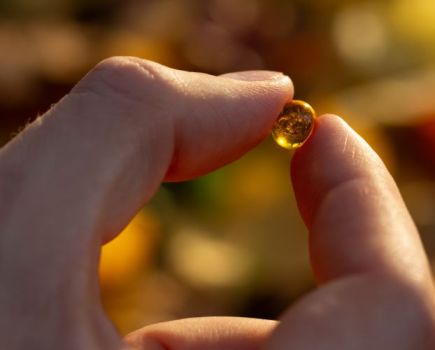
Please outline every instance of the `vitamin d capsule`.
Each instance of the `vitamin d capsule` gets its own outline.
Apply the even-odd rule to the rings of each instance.
[[[300,147],[307,139],[310,135],[313,129],[315,116],[315,111],[308,103],[298,100],[293,100],[286,104],[277,119],[272,130],[272,135],[277,144],[282,147],[288,149],[294,149]]]

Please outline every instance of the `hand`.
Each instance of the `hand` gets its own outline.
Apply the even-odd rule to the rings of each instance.
[[[218,77],[172,70],[154,63],[133,58],[112,58],[100,64],[51,110],[31,125],[0,151],[0,346],[5,349],[116,349],[127,348],[153,350],[243,349],[431,349],[434,345],[435,329],[433,288],[429,267],[416,230],[393,181],[379,158],[343,121],[333,116],[320,117],[314,134],[293,159],[293,183],[302,215],[310,230],[310,243],[313,266],[319,281],[319,288],[289,309],[280,322],[234,318],[210,318],[175,321],[146,327],[129,335],[123,343],[100,307],[97,273],[100,244],[116,236],[135,214],[151,197],[162,181],[181,181],[207,173],[237,158],[261,141],[268,133],[283,104],[291,97],[292,87],[289,79],[281,74],[261,72],[241,73]]]

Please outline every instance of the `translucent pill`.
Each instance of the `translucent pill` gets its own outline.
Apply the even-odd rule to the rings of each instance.
[[[272,130],[272,135],[277,144],[282,147],[288,149],[294,149],[299,147],[309,138],[314,126],[314,120],[316,117],[314,109],[306,102],[298,100],[293,100],[286,104],[277,119]]]

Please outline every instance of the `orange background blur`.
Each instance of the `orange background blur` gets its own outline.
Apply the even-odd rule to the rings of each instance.
[[[103,58],[115,55],[135,55],[177,68],[217,74],[238,70],[259,69],[280,70],[291,76],[295,85],[297,98],[309,101],[319,113],[332,112],[343,116],[380,154],[398,182],[407,204],[418,226],[430,258],[435,259],[435,0],[391,0],[387,1],[251,0],[1,0],[0,5],[0,141],[3,145],[24,125],[46,110],[62,96],[91,68]],[[297,212],[288,176],[289,155],[268,140],[239,161],[208,176],[186,183],[164,185],[152,202],[142,210],[122,235],[104,248],[101,270],[102,293],[106,309],[122,333],[153,322],[182,317],[209,315],[234,315],[275,318],[290,302],[314,286],[309,264],[305,230]]]

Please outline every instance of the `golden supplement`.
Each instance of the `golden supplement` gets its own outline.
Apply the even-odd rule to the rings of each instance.
[[[315,117],[316,117],[314,109],[306,102],[298,100],[293,100],[286,104],[277,119],[272,130],[272,135],[277,144],[282,147],[288,149],[294,149],[300,147],[308,138],[313,130]]]

